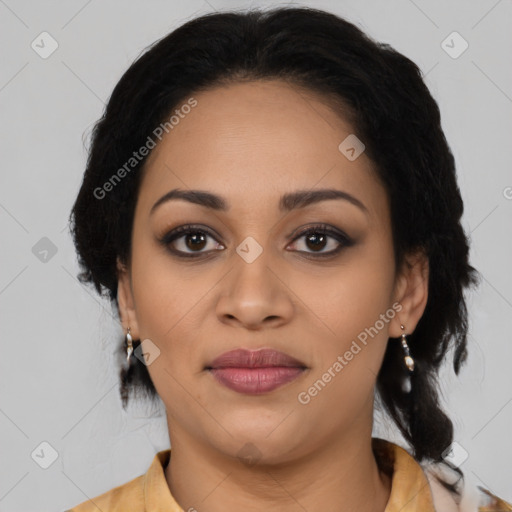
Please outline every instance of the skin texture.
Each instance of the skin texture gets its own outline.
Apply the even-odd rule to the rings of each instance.
[[[428,261],[419,253],[409,257],[410,264],[395,272],[388,198],[365,153],[350,162],[337,147],[354,130],[318,96],[277,80],[231,84],[193,95],[199,104],[154,148],[146,164],[136,208],[132,238],[131,262],[119,266],[118,300],[124,329],[130,326],[134,339],[151,340],[161,352],[147,368],[166,409],[173,454],[165,473],[170,490],[185,511],[192,507],[199,511],[268,510],[383,511],[389,498],[390,479],[379,472],[371,447],[374,387],[389,337],[400,338],[400,322],[410,334],[423,314],[428,294]],[[267,394],[253,397],[230,390],[218,383],[204,367],[221,353],[238,347],[278,349],[300,360],[308,367],[299,378]],[[403,307],[306,406],[298,402],[298,394],[306,390],[345,353],[361,331],[373,325],[397,301]],[[167,233],[189,222],[218,233],[198,249],[207,255],[193,260],[175,256],[157,240]],[[284,213],[278,209],[280,195],[291,191],[330,188],[346,191],[366,205],[367,213],[345,200],[329,200]],[[314,226],[322,222],[348,235],[355,242],[330,258],[320,259],[306,236],[294,240],[300,228]],[[165,202],[150,215],[151,206],[163,195],[174,188],[207,190],[225,198],[231,208],[223,213],[181,200]],[[249,264],[235,250],[248,235],[264,249],[261,255]],[[239,456],[247,442],[255,462],[245,464]],[[336,239],[330,238],[317,251],[326,253],[340,246]],[[191,253],[184,236],[172,243],[174,248]]]

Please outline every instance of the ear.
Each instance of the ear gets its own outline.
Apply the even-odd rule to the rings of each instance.
[[[119,311],[123,329],[126,334],[128,327],[130,327],[131,334],[134,340],[139,339],[139,330],[136,313],[131,284],[131,276],[128,267],[117,258],[118,282],[118,287],[117,296],[119,307]]]
[[[422,316],[426,306],[428,297],[429,265],[428,257],[422,249],[416,251],[407,255],[403,264],[395,285],[394,302],[398,302],[403,307],[397,313],[390,324],[389,337],[397,338],[401,336],[402,332],[409,334],[413,332]],[[400,324],[404,325],[404,330],[400,329]]]

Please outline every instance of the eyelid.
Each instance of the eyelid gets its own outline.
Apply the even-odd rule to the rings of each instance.
[[[290,235],[289,238],[293,236],[293,241],[308,233],[317,231],[342,238],[347,241],[351,240],[349,236],[339,229],[324,223],[313,223],[313,225],[310,225],[300,228]]]

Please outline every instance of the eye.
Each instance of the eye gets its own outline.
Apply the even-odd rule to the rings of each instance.
[[[221,243],[210,243],[210,251],[203,250],[208,247],[208,238],[216,240],[214,235],[208,229],[197,226],[188,225],[184,225],[173,230],[162,237],[159,241],[173,253],[181,257],[197,257],[213,250],[217,250],[226,248]]]
[[[325,224],[321,224],[304,229],[294,238],[293,245],[299,245],[311,250],[311,252],[293,247],[299,251],[308,254],[312,254],[316,257],[326,257],[333,256],[341,251],[343,247],[347,247],[353,245],[353,240],[342,232],[334,229]],[[297,241],[304,238],[303,244],[297,244]],[[324,251],[326,248],[331,250]]]
[[[207,228],[191,225],[185,225],[177,228],[164,235],[159,242],[175,255],[186,258],[195,258],[217,250],[222,250],[226,247],[218,242],[215,235]],[[312,255],[316,258],[331,257],[341,251],[343,247],[353,246],[353,240],[342,232],[324,224],[303,228],[295,238],[290,246],[299,252]],[[311,252],[293,247],[301,244],[296,242],[304,238],[303,247],[310,248]],[[209,237],[213,242],[208,242]],[[330,246],[330,250],[324,251]]]

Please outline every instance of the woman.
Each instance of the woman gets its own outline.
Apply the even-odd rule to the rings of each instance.
[[[373,42],[355,26],[331,14],[309,8],[282,8],[268,11],[214,13],[189,21],[146,51],[120,79],[96,128],[82,186],[72,212],[73,236],[83,271],[80,279],[107,293],[118,311],[125,334],[123,349],[127,363],[121,370],[121,393],[125,407],[131,392],[164,401],[172,449],[157,453],[147,473],[77,506],[71,511],[178,511],[291,510],[384,511],[512,510],[511,506],[484,489],[469,489],[452,458],[453,425],[438,403],[437,372],[451,347],[457,374],[466,356],[467,313],[463,290],[478,283],[477,271],[468,263],[468,242],[460,222],[463,208],[452,156],[441,128],[439,111],[415,64],[386,45]],[[408,449],[372,436],[375,396],[403,434]]]

